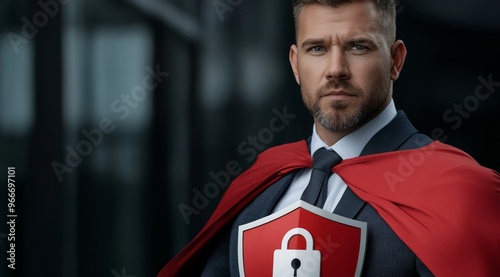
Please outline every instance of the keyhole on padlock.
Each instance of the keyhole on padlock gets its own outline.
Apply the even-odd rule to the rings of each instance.
[[[297,277],[297,269],[299,269],[301,265],[301,263],[299,259],[296,258],[291,261],[291,265],[294,270],[294,275],[292,276]]]

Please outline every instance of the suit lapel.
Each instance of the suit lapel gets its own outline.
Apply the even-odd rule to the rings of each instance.
[[[237,224],[239,226],[256,220],[266,216],[270,214],[275,205],[286,190],[293,179],[296,172],[293,172],[284,176],[271,186],[268,188],[240,213]]]
[[[361,156],[366,155],[394,151],[398,149],[413,135],[418,132],[411,124],[403,112],[399,111],[396,116],[392,121],[373,136],[361,152]],[[366,203],[353,193],[349,186],[344,193],[339,203],[333,213],[350,218],[354,218],[364,206]]]
[[[333,213],[346,217],[350,218],[354,218],[363,207],[366,203],[353,193],[351,189],[348,187],[345,191],[340,201],[334,210]]]
[[[361,156],[372,154],[394,151],[399,149],[410,137],[418,132],[412,125],[407,118],[403,111],[398,111],[396,117],[388,124],[373,136],[361,152]]]
[[[276,204],[288,187],[292,181],[294,177],[296,172],[292,172],[292,173],[286,175],[275,183],[275,184],[268,189],[269,191],[267,192],[268,198],[266,201],[263,201],[262,206],[260,206],[261,211],[263,216],[265,216],[269,215]],[[268,204],[266,206],[266,203],[270,203]]]

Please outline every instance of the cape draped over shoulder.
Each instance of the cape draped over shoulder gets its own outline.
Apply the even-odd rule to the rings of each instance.
[[[436,141],[424,147],[363,156],[345,160],[331,170],[340,176],[356,195],[373,207],[403,241],[436,276],[494,276],[500,272],[500,175],[494,170],[481,166],[471,157],[460,149]],[[201,257],[203,250],[235,217],[243,209],[267,188],[285,175],[295,170],[312,166],[312,161],[306,141],[299,141],[271,148],[260,154],[253,165],[232,182],[209,220],[194,239],[159,272],[158,277],[179,276],[183,271],[204,261]]]

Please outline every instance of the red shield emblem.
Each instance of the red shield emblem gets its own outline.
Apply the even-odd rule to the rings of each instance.
[[[253,222],[239,226],[238,242],[239,276],[254,277],[271,276],[275,277],[288,276],[360,276],[362,269],[366,245],[367,223],[354,220],[331,213],[302,201],[297,202],[278,212]]]

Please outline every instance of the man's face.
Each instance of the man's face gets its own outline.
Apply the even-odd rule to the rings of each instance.
[[[332,7],[320,4],[311,4],[305,6],[299,16],[299,24],[297,32],[297,45],[292,45],[290,52],[290,61],[297,81],[300,86],[304,103],[314,116],[318,132],[321,136],[327,132],[345,135],[351,132],[377,115],[387,106],[392,96],[392,81],[397,78],[406,54],[403,43],[399,41],[393,45],[389,45],[379,22],[380,13],[374,3],[370,1],[356,2],[338,7]]]

